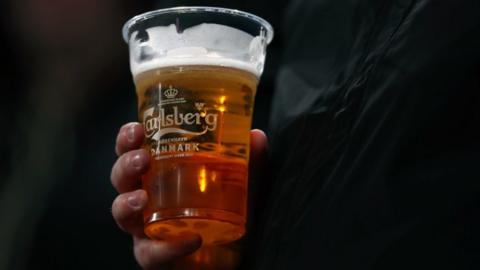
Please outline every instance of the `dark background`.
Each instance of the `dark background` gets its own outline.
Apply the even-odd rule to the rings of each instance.
[[[137,267],[133,257],[131,238],[118,229],[111,216],[110,208],[116,193],[109,181],[110,169],[116,158],[113,150],[116,134],[122,124],[136,120],[136,101],[133,84],[129,69],[127,47],[121,37],[121,26],[132,16],[153,9],[181,5],[211,5],[242,9],[259,15],[272,22],[275,28],[279,27],[280,8],[265,8],[262,3],[251,1],[203,1],[180,1],[56,0],[35,0],[15,1],[1,1],[0,55],[2,60],[0,80],[2,86],[0,152],[0,269],[133,269]],[[278,34],[270,48],[267,66],[258,93],[253,127],[265,129],[268,125],[268,116],[281,38]]]
[[[0,269],[136,269],[130,237],[116,227],[110,213],[111,204],[116,194],[109,182],[110,167],[116,159],[113,150],[116,133],[122,124],[136,119],[134,89],[128,67],[127,47],[121,39],[120,30],[123,23],[133,15],[156,8],[180,5],[215,5],[241,9],[255,13],[269,20],[276,30],[257,98],[254,127],[270,127],[271,182],[262,181],[267,204],[260,208],[259,221],[249,250],[255,269],[336,269],[479,269],[479,248],[479,139],[479,5],[477,0],[447,1],[424,0],[398,1],[305,0],[292,1],[285,13],[286,21],[282,22],[284,1],[166,1],[152,2],[117,0],[7,0],[0,3],[1,40],[2,130],[0,134]],[[284,59],[279,56],[284,38],[289,40]],[[274,87],[276,91],[269,123],[270,103]],[[280,60],[283,66],[275,76]],[[288,38],[280,33],[289,30]]]

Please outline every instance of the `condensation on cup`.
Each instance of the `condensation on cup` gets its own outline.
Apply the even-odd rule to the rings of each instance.
[[[236,240],[244,235],[246,219],[249,146],[249,136],[256,88],[264,66],[267,44],[272,40],[273,30],[270,24],[257,16],[236,10],[208,7],[180,7],[153,11],[134,17],[124,25],[123,34],[129,45],[131,69],[136,87],[138,102],[139,121],[143,124],[145,133],[144,148],[150,152],[151,164],[149,171],[142,177],[142,186],[148,192],[149,202],[144,212],[145,232],[151,239],[169,239],[184,233],[195,233],[201,235],[204,245],[221,244]]]

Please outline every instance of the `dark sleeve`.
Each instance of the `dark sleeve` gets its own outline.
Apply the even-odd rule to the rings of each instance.
[[[351,1],[324,0],[320,1],[303,1],[298,6],[293,5],[286,22],[290,39],[286,47],[286,54],[279,70],[271,120],[271,149],[273,179],[264,190],[270,191],[256,251],[257,269],[476,269],[480,266],[480,251],[477,244],[480,240],[480,169],[480,134],[478,126],[480,122],[480,2],[475,0],[457,1]]]

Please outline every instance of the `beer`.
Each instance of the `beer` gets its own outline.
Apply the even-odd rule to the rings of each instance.
[[[145,231],[148,236],[155,239],[166,239],[185,232],[193,232],[202,236],[204,244],[217,244],[229,242],[240,238],[245,232],[249,147],[249,132],[258,77],[250,72],[233,67],[202,65],[188,65],[161,67],[144,71],[134,76],[139,106],[139,120],[143,123],[146,137],[144,147],[150,152],[151,164],[149,171],[142,177],[142,183],[149,196],[149,202],[144,213]]]
[[[196,233],[202,237],[204,245],[215,245],[233,241],[245,234],[249,148],[251,120],[256,88],[264,67],[267,44],[273,39],[273,30],[270,24],[258,16],[237,10],[214,7],[177,7],[152,11],[136,16],[127,22],[123,29],[123,36],[129,46],[130,66],[137,90],[139,121],[143,123],[145,134],[144,148],[150,153],[151,165],[148,172],[142,176],[142,184],[149,197],[144,217],[146,235],[154,239],[172,239],[182,233]]]

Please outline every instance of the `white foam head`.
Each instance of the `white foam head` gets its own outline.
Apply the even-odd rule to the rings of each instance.
[[[259,77],[263,70],[266,49],[265,36],[253,36],[241,30],[231,27],[219,24],[203,23],[186,29],[182,32],[177,31],[177,27],[173,24],[166,26],[158,26],[145,29],[148,37],[143,40],[137,37],[138,31],[132,33],[129,40],[130,48],[130,60],[131,70],[134,77],[143,72],[154,69],[175,66],[200,65],[212,65],[235,68],[247,71]]]

